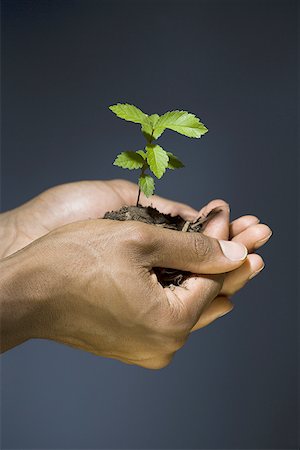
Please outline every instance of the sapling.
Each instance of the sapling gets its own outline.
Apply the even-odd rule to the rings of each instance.
[[[117,211],[106,212],[104,219],[119,220],[138,220],[146,223],[184,232],[202,232],[204,225],[218,212],[217,208],[204,217],[199,217],[192,222],[186,220],[179,215],[175,216],[161,212],[151,206],[145,207],[139,204],[141,191],[147,198],[151,196],[155,189],[154,175],[158,180],[162,178],[167,169],[173,170],[185,167],[177,156],[161,147],[156,142],[165,130],[169,129],[191,138],[201,138],[208,130],[194,114],[180,110],[170,111],[160,116],[156,114],[148,115],[133,105],[119,103],[109,107],[117,116],[125,120],[139,124],[146,141],[145,148],[134,151],[124,151],[116,156],[113,164],[122,168],[131,170],[135,169],[140,170],[138,181],[138,192],[136,206],[124,206]],[[191,274],[173,269],[155,267],[154,270],[160,283],[164,286],[179,285]]]
[[[147,198],[152,195],[155,189],[155,185],[154,178],[146,172],[149,171],[158,179],[162,178],[167,169],[173,170],[184,167],[184,165],[177,156],[153,142],[159,138],[166,129],[169,129],[191,138],[199,138],[207,132],[208,130],[195,115],[186,111],[178,110],[170,111],[160,116],[157,114],[147,115],[134,105],[119,103],[109,107],[118,117],[131,122],[137,123],[141,125],[141,130],[146,140],[145,148],[134,151],[124,151],[117,156],[113,163],[114,165],[131,170],[136,169],[140,170],[138,181],[139,188],[136,205],[138,207],[141,190]]]

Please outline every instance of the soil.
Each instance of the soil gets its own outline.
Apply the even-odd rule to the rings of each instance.
[[[214,216],[220,212],[220,208],[215,208],[206,216],[200,216],[193,222],[186,221],[179,215],[173,216],[159,212],[157,209],[150,206],[146,207],[140,205],[136,206],[124,206],[117,211],[105,212],[104,219],[118,220],[122,221],[129,220],[135,220],[154,225],[183,232],[202,232],[207,224]],[[164,287],[180,286],[192,273],[171,269],[158,267],[153,269],[157,276],[158,280],[162,285]]]

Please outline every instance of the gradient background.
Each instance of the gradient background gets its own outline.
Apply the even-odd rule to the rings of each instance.
[[[144,140],[136,125],[116,119],[106,107],[118,101],[132,103],[149,113],[181,108],[197,113],[210,130],[201,140],[191,140],[171,132],[165,132],[161,144],[182,158],[186,165],[184,170],[168,174],[157,184],[158,194],[189,203],[197,209],[213,198],[224,198],[231,204],[232,218],[249,213],[255,214],[272,227],[275,236],[261,252],[266,262],[266,270],[233,299],[236,305],[232,313],[193,335],[167,368],[153,371],[94,356],[53,342],[31,341],[2,355],[2,448],[38,449],[113,448],[256,448],[297,448],[297,313],[295,236],[297,232],[296,220],[296,53],[297,1],[109,1],[81,0],[24,1],[4,0],[2,5],[3,95],[2,210],[14,208],[50,186],[74,180],[124,177],[135,181],[134,174],[111,166],[118,151],[139,147]]]

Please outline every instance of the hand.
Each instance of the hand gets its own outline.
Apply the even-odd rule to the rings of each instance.
[[[82,181],[56,186],[47,190],[23,205],[1,215],[0,242],[0,258],[5,257],[24,247],[36,239],[63,225],[81,220],[102,218],[107,211],[116,210],[125,205],[134,205],[137,199],[138,189],[137,185],[126,180],[117,179],[105,181]],[[173,215],[180,214],[184,217],[188,217],[196,213],[194,209],[184,204],[165,199],[155,195],[148,199],[142,193],[139,202],[146,206],[151,204],[162,212],[169,213]]]
[[[245,260],[247,252],[243,245],[211,238],[198,233],[182,233],[132,221],[124,222],[105,220],[88,220],[74,223],[58,228],[19,251],[1,261],[2,280],[1,295],[3,301],[2,344],[5,350],[30,338],[43,338],[52,339],[103,356],[115,358],[127,363],[149,368],[161,368],[168,364],[177,350],[182,347],[205,307],[214,299],[222,287],[223,273],[240,267]],[[163,288],[157,279],[152,267],[167,267],[196,273],[185,282],[185,287]],[[228,208],[215,217],[210,232],[222,235],[228,234]]]
[[[123,180],[110,180],[108,181],[85,181],[66,184],[49,189],[20,207],[1,215],[1,225],[0,256],[7,256],[54,229],[68,223],[86,219],[102,217],[107,210],[117,209],[126,204],[134,204],[137,196],[137,186],[133,183]],[[227,275],[221,295],[203,313],[195,329],[207,325],[231,310],[233,306],[227,297],[232,295],[245,285],[251,275],[263,267],[264,263],[259,255],[249,255],[243,267],[239,270]],[[271,230],[265,225],[257,225],[259,221],[255,216],[244,216],[233,222],[230,228],[230,238],[247,246],[249,253],[253,251],[255,243],[260,242],[256,248],[265,243],[271,235]],[[187,219],[191,219],[199,214],[196,210],[184,204],[171,201],[154,195],[149,200],[141,193],[141,204],[146,205],[152,204],[164,213],[180,214]],[[214,201],[201,210],[201,213],[206,214],[215,206],[224,205],[224,201]]]
[[[243,216],[231,222],[229,230],[229,237],[232,241],[239,242],[246,246],[249,254],[241,267],[231,272],[225,274],[223,286],[218,296],[203,311],[197,323],[191,331],[195,331],[203,327],[208,325],[231,311],[235,305],[228,298],[235,294],[246,285],[246,283],[260,273],[264,267],[264,263],[263,258],[253,252],[265,244],[270,239],[272,232],[268,225],[260,224],[258,218],[254,216]],[[226,202],[219,200],[214,200],[201,210],[198,215],[202,214],[207,215],[213,208],[221,206],[226,207]],[[226,234],[218,233],[211,221],[206,228],[205,233],[212,236],[222,238],[227,238]]]

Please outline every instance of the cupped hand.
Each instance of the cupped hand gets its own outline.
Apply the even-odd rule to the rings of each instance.
[[[204,308],[216,297],[222,286],[224,274],[241,266],[245,260],[247,253],[245,246],[237,243],[215,239],[199,233],[183,233],[133,221],[122,222],[100,219],[76,222],[58,228],[33,242],[21,250],[2,260],[2,272],[13,276],[10,283],[4,281],[3,292],[10,291],[14,285],[12,302],[17,303],[13,314],[8,310],[8,318],[4,321],[3,340],[6,350],[29,338],[41,338],[52,339],[99,355],[118,359],[124,362],[154,369],[163,367],[169,363],[177,350],[183,346]],[[154,267],[167,267],[206,275],[196,275],[187,280],[185,287],[163,288],[154,273]],[[215,228],[228,229],[228,213],[225,209],[214,222]],[[20,326],[11,328],[10,320],[19,321]]]
[[[261,256],[253,253],[262,246],[270,239],[272,232],[270,228],[264,224],[260,224],[258,218],[251,215],[247,215],[239,218],[230,223],[229,230],[227,231],[214,223],[215,218],[208,224],[205,230],[205,234],[219,238],[228,238],[235,242],[239,242],[246,246],[248,251],[248,255],[242,266],[232,272],[225,274],[223,285],[218,295],[203,311],[198,321],[191,331],[195,331],[203,327],[208,325],[231,311],[234,306],[230,299],[230,297],[237,293],[241,289],[264,268],[264,262]],[[229,209],[228,205],[222,200],[214,200],[204,207],[199,214],[207,215],[213,208],[220,207]]]
[[[128,181],[116,179],[105,181],[84,181],[65,184],[51,188],[19,207],[2,215],[1,230],[3,234],[0,244],[0,256],[5,257],[28,245],[33,241],[60,226],[81,220],[100,218],[109,210],[115,210],[126,204],[135,204],[137,196],[137,185]],[[207,325],[231,310],[233,306],[229,298],[246,284],[248,280],[260,271],[264,265],[262,258],[255,254],[249,254],[242,267],[225,276],[222,290],[214,302],[205,309],[194,329],[200,328]],[[259,224],[259,220],[254,216],[244,216],[230,223],[229,238],[244,244],[251,253],[265,243],[271,235],[271,230],[265,225]],[[141,193],[140,203],[147,205],[151,204],[163,212],[173,214],[179,214],[188,219],[193,219],[200,213],[187,205],[159,197],[155,195],[148,199]],[[206,214],[215,207],[220,206],[227,207],[226,203],[216,199],[201,210],[200,214]],[[213,223],[206,229],[206,233],[215,233]]]
[[[106,180],[84,181],[69,183],[53,187],[43,192],[21,206],[1,215],[1,226],[0,233],[3,232],[3,237],[0,241],[0,256],[5,257],[26,246],[34,240],[63,225],[82,220],[102,218],[107,211],[116,210],[125,205],[135,205],[138,193],[138,188],[136,184],[122,179]],[[146,206],[151,204],[162,212],[174,215],[181,214],[184,218],[195,214],[195,210],[187,205],[162,198],[155,195],[148,199],[141,193],[140,203]]]

